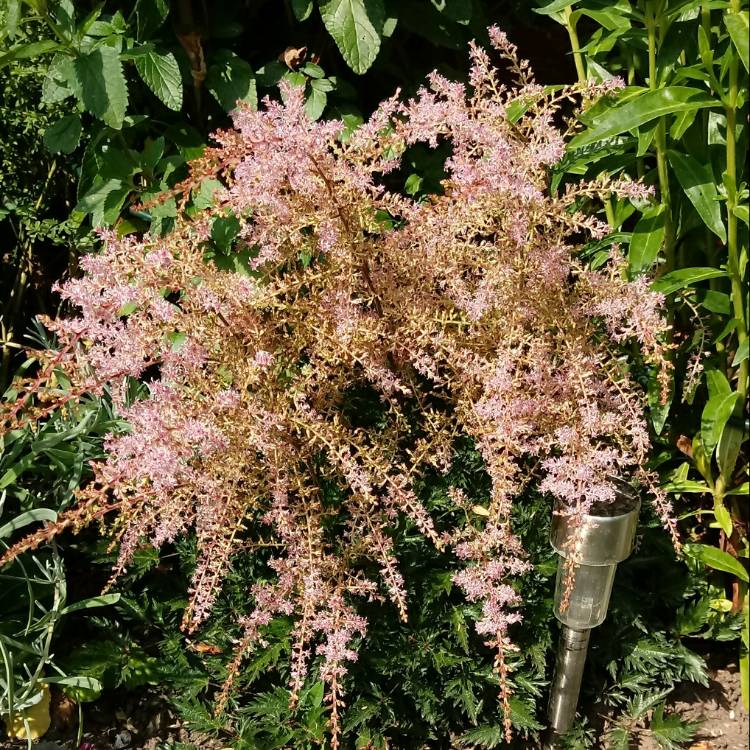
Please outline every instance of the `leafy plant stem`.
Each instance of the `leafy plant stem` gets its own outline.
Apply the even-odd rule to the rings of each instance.
[[[666,124],[663,117],[658,120],[654,140],[661,202],[664,209],[664,244],[665,262],[662,268],[663,273],[673,270],[675,261],[675,240],[669,183],[669,175],[666,151]],[[646,7],[645,20],[647,30],[648,44],[649,88],[655,91],[658,87],[657,60],[657,14],[653,3],[649,2]]]
[[[563,10],[564,15],[565,25],[570,39],[572,52],[578,79],[581,84],[585,84],[587,80],[583,58],[580,48],[580,44],[577,33],[576,25],[576,21],[573,17],[570,5]]]
[[[736,109],[738,93],[738,69],[739,61],[735,55],[730,62],[728,99],[726,109],[727,130],[726,135],[726,162],[727,166],[726,177],[728,233],[727,249],[728,253],[727,268],[731,282],[731,297],[734,315],[739,323],[737,330],[738,345],[742,345],[747,339],[747,323],[746,319],[739,259],[738,221],[735,212],[737,203],[736,124]],[[741,410],[747,392],[748,358],[739,364],[737,388],[739,394],[738,405]],[[740,13],[740,0],[731,0],[731,12]]]

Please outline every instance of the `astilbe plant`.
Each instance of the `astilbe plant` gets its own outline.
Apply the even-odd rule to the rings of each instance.
[[[522,618],[512,580],[530,567],[508,518],[529,481],[556,498],[561,510],[580,519],[592,502],[614,500],[610,475],[641,475],[649,449],[642,394],[618,355],[620,344],[639,345],[645,362],[664,370],[662,301],[643,281],[626,282],[617,253],[603,270],[591,271],[575,255],[586,235],[602,236],[608,228],[575,208],[605,191],[639,196],[641,186],[619,181],[579,185],[556,197],[547,192],[547,168],[562,156],[565,133],[557,127],[561,105],[577,95],[606,95],[608,87],[591,85],[551,93],[538,85],[503,34],[493,27],[489,38],[518,81],[512,88],[501,84],[486,52],[472,44],[469,87],[434,74],[411,101],[392,97],[347,139],[340,122],[311,122],[304,113],[301,90],[282,89],[284,104],[266,100],[263,110],[236,109],[233,130],[219,132],[180,190],[184,200],[207,178],[220,179],[213,207],[192,218],[183,213],[168,236],[123,237],[102,231],[102,251],[82,258],[83,275],[60,286],[62,298],[81,311],[77,317],[45,321],[60,343],[57,351],[42,354],[38,377],[17,385],[20,396],[5,408],[6,427],[44,415],[53,407],[38,398],[45,380],[62,370],[72,385],[62,400],[107,390],[130,431],[108,438],[105,460],[94,465],[95,480],[79,492],[78,505],[12,549],[5,560],[67,528],[112,518],[107,530],[120,545],[113,581],[144,542],[158,547],[194,529],[200,550],[183,627],[191,632],[208,616],[238,542],[275,544],[268,581],[250,585],[242,639],[229,676],[236,674],[243,654],[263,645],[263,628],[279,613],[295,617],[290,689],[293,703],[316,655],[331,711],[332,748],[339,745],[342,678],[367,627],[356,600],[389,598],[405,620],[409,606],[390,531],[403,515],[439,548],[452,547],[461,565],[454,582],[482,609],[476,628],[496,654],[506,726],[510,730],[505,658],[513,647],[508,628]],[[454,526],[438,529],[413,492],[413,481],[427,469],[448,471],[455,439],[469,436],[481,452],[492,489],[488,507],[477,508],[456,488]],[[423,199],[408,198],[385,187],[406,149],[417,143],[450,146],[441,192]],[[232,214],[241,220],[236,250],[250,249],[251,273],[226,273],[204,258],[214,222]],[[365,383],[382,399],[384,419],[376,428],[357,428],[344,406],[346,394]],[[125,397],[131,378],[147,380],[150,396],[132,403]],[[321,484],[334,481],[342,488],[340,505],[322,500]],[[657,496],[658,510],[669,524],[669,507]],[[377,581],[365,574],[374,561],[381,574]]]

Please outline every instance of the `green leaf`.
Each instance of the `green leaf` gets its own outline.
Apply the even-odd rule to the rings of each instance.
[[[213,240],[222,252],[228,252],[231,248],[232,243],[239,232],[241,227],[239,220],[233,213],[225,217],[218,217],[214,220],[211,231],[211,236]]]
[[[748,11],[742,11],[735,13],[724,11],[724,22],[734,45],[738,52],[740,58],[746,71],[750,71],[749,62],[749,45],[750,25]]]
[[[7,523],[0,527],[0,539],[8,537],[15,531],[28,525],[40,521],[46,521],[55,522],[57,519],[57,513],[53,510],[45,508],[37,508],[20,514]],[[0,479],[0,486],[5,486],[2,481]]]
[[[291,6],[296,19],[301,22],[306,20],[310,15],[313,8],[313,4],[312,0],[291,0]]]
[[[307,116],[311,121],[315,121],[320,118],[327,104],[327,95],[325,91],[321,91],[318,87],[310,86],[305,99],[304,110]]]
[[[21,9],[21,5],[20,0],[8,0],[6,7],[5,32],[10,39],[14,39],[17,32],[18,23],[20,19]]]
[[[85,214],[92,213],[98,208],[102,207],[109,194],[122,188],[124,183],[119,179],[108,179],[96,183],[78,202],[74,210]]]
[[[320,11],[323,22],[349,67],[357,74],[362,74],[370,68],[380,50],[380,35],[385,15],[383,0],[324,0],[320,4]]]
[[[162,54],[152,50],[148,50],[143,54],[135,57],[135,66],[142,79],[156,96],[169,108],[176,111],[181,110],[183,94],[181,73],[176,59],[172,53]]]
[[[706,383],[709,395],[709,398],[714,398],[720,395],[726,395],[732,392],[731,386],[724,373],[717,369],[708,369],[705,374],[706,376]]]
[[[103,46],[77,58],[74,62],[74,69],[76,76],[76,94],[83,107],[95,116],[103,120],[106,124],[115,129],[121,128],[128,101],[128,93],[120,59],[117,51],[113,47]]]
[[[161,26],[167,18],[169,11],[169,0],[138,0],[136,7],[137,31],[138,39],[141,40],[151,37]]]
[[[684,192],[708,228],[721,239],[724,244],[728,240],[721,214],[721,206],[715,180],[709,163],[701,163],[689,154],[668,149],[668,159]]]
[[[82,128],[80,117],[78,114],[71,114],[62,118],[45,130],[43,138],[45,147],[52,153],[61,153],[68,154],[73,152],[79,144]]]
[[[732,367],[736,367],[742,362],[748,359],[749,353],[748,346],[749,340],[745,339],[739,346],[732,361]]]
[[[565,9],[573,5],[576,0],[555,0],[542,7],[533,9],[536,13],[544,15],[551,15],[556,14]]]
[[[53,58],[47,70],[42,86],[42,101],[46,104],[51,104],[62,101],[74,93],[69,83],[74,80],[75,76],[73,68],[73,58],[61,53],[57,53]]]
[[[743,430],[728,422],[725,426],[717,447],[716,457],[722,475],[727,478],[731,477],[734,470],[741,446],[744,440],[744,435]]]
[[[229,50],[223,49],[216,53],[208,70],[206,81],[206,87],[211,93],[224,110],[228,112],[236,108],[238,101],[248,102],[253,109],[257,108],[257,96],[256,81],[252,69],[248,63]]]
[[[750,494],[750,483],[744,481],[744,483],[727,491],[725,494],[728,496],[745,495]]]
[[[741,563],[734,557],[728,553],[712,546],[700,544],[685,544],[685,551],[686,554],[713,569],[728,573],[733,575],[745,582],[749,580],[747,571]]]
[[[60,614],[68,614],[72,612],[108,606],[117,603],[122,596],[118,593],[106,594],[76,602],[64,608]]]
[[[663,243],[665,230],[665,213],[662,204],[645,210],[635,227],[632,234],[628,256],[628,260],[631,273],[637,274],[647,270],[654,264]]]
[[[43,678],[48,683],[58,684],[70,687],[82,688],[95,691],[101,691],[102,687],[101,682],[96,678],[85,676],[52,676]]]
[[[653,90],[645,90],[637,96],[630,98],[624,103],[604,111],[589,129],[572,139],[569,145],[570,149],[581,147],[627,131],[633,130],[652,120],[672,113],[706,107],[716,106],[717,102],[696,88],[679,86],[674,86]]]
[[[707,279],[722,277],[727,275],[726,271],[720,269],[708,267],[695,267],[691,268],[680,269],[665,274],[653,282],[652,289],[666,295],[678,290]]]
[[[706,457],[710,460],[714,449],[720,440],[726,424],[733,411],[739,396],[738,392],[718,395],[709,399],[704,408],[701,418],[701,435]]]
[[[715,497],[714,506],[714,517],[719,526],[727,537],[731,536],[733,528],[733,524],[731,516],[728,510],[721,499]]]
[[[747,225],[750,226],[750,208],[746,205],[739,205],[734,207],[733,211],[734,215],[742,221]]]
[[[694,736],[698,723],[692,722],[684,722],[677,713],[664,716],[664,702],[654,708],[649,728],[654,738],[663,750],[679,750]]]
[[[41,40],[43,41],[34,42],[27,44],[18,45],[12,48],[4,54],[0,56],[0,70],[15,60],[22,59],[28,59],[60,49],[60,45],[56,42],[51,40]]]
[[[662,485],[663,490],[670,493],[693,493],[702,494],[708,492],[710,489],[706,482],[693,480],[682,479],[678,479]]]

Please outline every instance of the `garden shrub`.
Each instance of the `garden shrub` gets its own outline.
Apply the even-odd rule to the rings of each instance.
[[[580,521],[592,503],[613,501],[612,475],[625,476],[646,485],[663,523],[675,534],[669,506],[645,468],[650,445],[642,393],[619,351],[639,346],[643,360],[668,381],[662,297],[642,278],[629,282],[616,252],[604,267],[592,271],[575,254],[584,237],[605,235],[608,226],[579,210],[579,203],[612,194],[647,200],[649,191],[633,181],[601,178],[550,196],[547,169],[563,155],[565,133],[558,128],[561,106],[580,94],[589,99],[612,92],[613,83],[577,85],[553,92],[540,86],[502,33],[492,28],[492,44],[518,81],[512,88],[501,84],[486,52],[473,44],[468,88],[436,74],[408,102],[392,96],[354,133],[337,121],[312,122],[306,114],[302,89],[283,84],[283,103],[266,100],[260,112],[241,105],[234,114],[235,130],[220,131],[179,189],[180,208],[192,194],[211,192],[213,201],[204,211],[178,211],[170,235],[122,236],[104,229],[102,252],[81,258],[84,275],[60,286],[61,297],[81,311],[78,317],[45,320],[59,346],[39,354],[39,372],[15,382],[15,401],[4,406],[4,423],[13,429],[83,395],[108,393],[129,430],[109,436],[92,482],[79,491],[78,504],[11,549],[2,563],[63,531],[110,518],[106,532],[120,545],[113,583],[145,542],[159,548],[195,528],[199,556],[182,625],[191,633],[207,618],[239,547],[272,546],[266,572],[249,586],[243,634],[218,704],[223,705],[242,657],[265,643],[267,630],[278,616],[291,617],[290,702],[299,700],[312,656],[317,655],[334,749],[339,744],[345,677],[368,623],[361,612],[381,603],[408,619],[408,600],[393,541],[397,525],[407,523],[440,551],[451,550],[461,565],[451,578],[478,608],[475,630],[494,652],[506,736],[511,730],[508,672],[522,600],[512,581],[531,567],[511,521],[513,509],[532,485],[556,499],[558,511]],[[426,473],[448,474],[458,441],[475,444],[490,485],[486,504],[476,504],[457,485],[449,489],[450,507],[434,519],[415,490]],[[435,192],[418,198],[397,192],[392,180],[405,153],[416,144],[447,148],[444,178]],[[62,371],[71,387],[50,405],[40,388]],[[358,396],[378,405],[365,422],[351,403]],[[148,382],[148,398],[129,399],[133,378]],[[217,259],[223,253],[232,257],[235,274]]]

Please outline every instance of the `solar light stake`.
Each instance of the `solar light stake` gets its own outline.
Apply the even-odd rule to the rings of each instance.
[[[640,507],[640,500],[629,485],[620,480],[612,480],[615,486],[616,498],[613,503],[598,503],[592,506],[583,523],[567,515],[555,514],[553,518],[550,540],[555,551],[563,558],[558,565],[553,612],[562,625],[549,706],[550,725],[556,734],[563,734],[569,730],[574,720],[582,679],[591,629],[601,624],[606,616],[617,564],[627,558],[632,552]],[[572,544],[576,547],[578,563],[572,584],[567,579],[564,561],[570,554]]]

